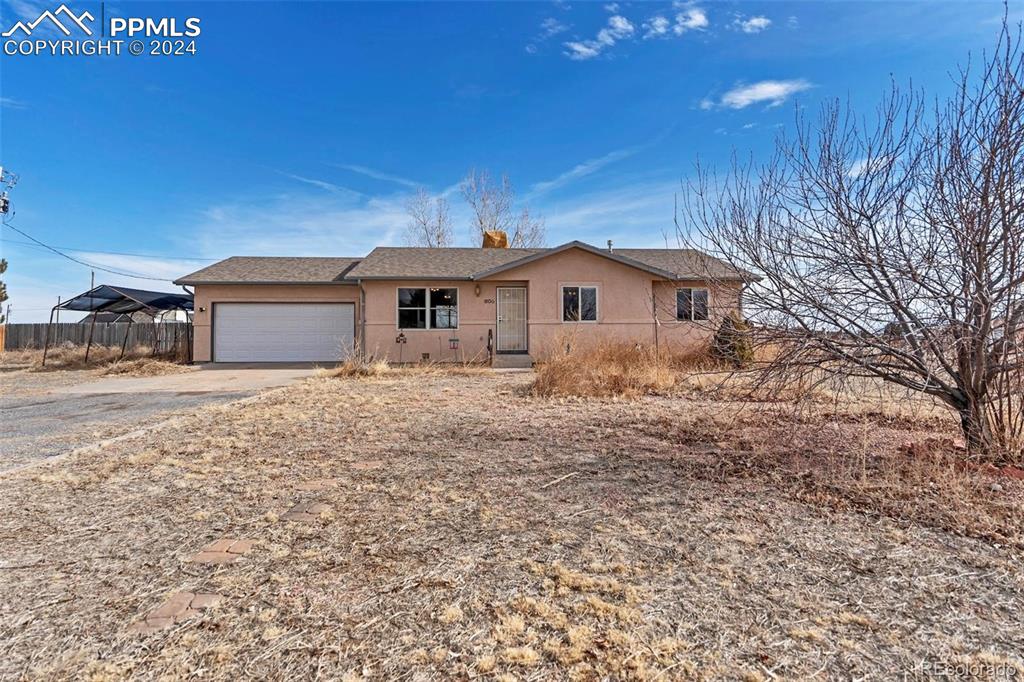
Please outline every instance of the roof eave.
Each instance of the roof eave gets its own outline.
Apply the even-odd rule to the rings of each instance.
[[[322,280],[308,281],[243,280],[202,280],[182,279],[173,281],[174,284],[191,286],[202,285],[333,285],[354,286],[358,283],[354,280],[336,280],[326,281]]]

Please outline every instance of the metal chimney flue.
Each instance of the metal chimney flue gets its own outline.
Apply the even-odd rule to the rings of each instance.
[[[613,241],[609,239],[608,241],[607,239],[607,248],[608,252],[613,252]]]

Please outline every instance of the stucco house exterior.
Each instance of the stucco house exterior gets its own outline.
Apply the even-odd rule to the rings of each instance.
[[[354,351],[395,362],[492,360],[497,366],[523,366],[565,345],[612,339],[652,345],[681,353],[708,342],[723,315],[740,308],[742,288],[750,277],[699,251],[680,249],[604,249],[576,241],[555,247],[538,249],[378,247],[364,258],[232,257],[179,279],[175,283],[194,288],[194,359],[199,362],[336,362]]]

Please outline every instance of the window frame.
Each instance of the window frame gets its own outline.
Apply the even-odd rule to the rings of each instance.
[[[424,331],[458,331],[461,324],[460,304],[461,296],[460,288],[456,286],[397,286],[396,291],[395,306],[396,316],[395,320],[396,330],[413,332]],[[431,325],[431,289],[454,289],[456,298],[454,307],[456,319],[456,327],[437,327]],[[401,308],[400,303],[401,289],[412,289],[425,290],[425,307],[411,307]],[[424,310],[425,327],[401,327],[400,311],[404,310]]]
[[[595,284],[560,284],[559,289],[559,315],[561,324],[597,324],[600,320],[600,287]],[[566,320],[565,316],[564,295],[565,289],[579,289],[578,296],[581,304],[582,302],[582,289],[593,289],[595,302],[595,318],[592,320]]]
[[[688,322],[705,322],[710,320],[711,316],[711,290],[707,287],[677,287],[675,289],[675,321]],[[702,319],[696,319],[694,316],[693,291],[702,291],[706,292],[706,316]],[[679,292],[685,290],[690,291],[690,315],[689,319],[680,317],[679,300]]]

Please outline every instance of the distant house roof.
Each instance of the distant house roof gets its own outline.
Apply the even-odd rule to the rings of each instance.
[[[466,280],[483,279],[573,248],[578,248],[611,260],[646,271],[660,278],[673,280],[702,279],[751,280],[754,276],[735,269],[725,262],[698,251],[687,249],[600,249],[579,240],[551,248],[469,248],[377,247],[363,259],[341,258],[233,257],[176,280],[176,284],[315,283],[354,283],[358,280]]]
[[[355,283],[346,280],[345,276],[352,267],[359,262],[359,258],[313,257],[259,257],[237,256],[221,261],[178,279],[174,283],[187,285],[202,284],[255,284],[286,283],[290,284],[313,283],[331,283],[348,284]]]

